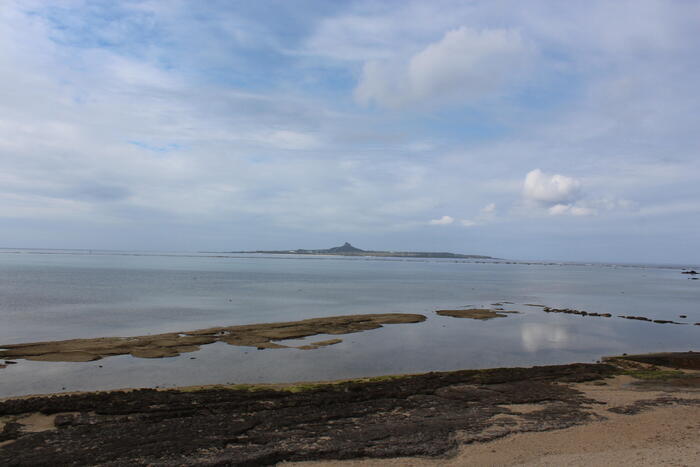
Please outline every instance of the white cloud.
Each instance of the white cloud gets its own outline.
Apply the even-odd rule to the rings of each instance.
[[[557,204],[553,206],[551,206],[548,210],[548,212],[553,215],[560,215],[564,214],[569,211],[569,210],[571,206],[569,205],[561,204]]]
[[[489,203],[481,209],[479,213],[475,218],[471,219],[464,219],[460,221],[461,225],[467,227],[471,227],[485,224],[491,221],[495,218],[496,207],[496,203]]]
[[[447,32],[441,40],[431,44],[407,59],[383,60],[373,60],[365,63],[360,81],[355,91],[355,98],[362,104],[376,103],[388,107],[400,107],[413,104],[432,104],[437,102],[472,101],[500,94],[504,86],[520,76],[530,63],[534,54],[534,49],[517,31],[505,29],[473,29],[464,26]]]
[[[582,189],[583,184],[579,179],[558,174],[552,175],[544,173],[538,169],[528,172],[524,182],[522,194],[526,204],[531,208],[546,210],[549,215],[556,216],[568,215],[575,216],[589,216],[596,215],[601,212],[628,210],[636,205],[629,200],[608,196],[591,196],[590,189],[586,192]],[[608,187],[599,184],[596,188],[600,191],[604,190]],[[607,182],[612,183],[617,180],[613,178]]]
[[[548,208],[549,214],[554,215],[561,215],[568,214],[576,216],[587,216],[596,214],[597,212],[595,209],[588,207],[569,204],[557,204]]]
[[[523,196],[526,201],[532,202],[547,206],[563,205],[575,200],[580,196],[580,191],[581,185],[580,181],[574,178],[558,174],[550,175],[543,172],[539,169],[534,169],[527,174],[523,186]]]
[[[610,211],[613,207],[624,206],[625,202],[615,202],[609,199],[594,200],[592,201],[583,199],[584,195],[581,181],[575,178],[559,174],[547,174],[538,169],[534,169],[527,174],[523,186],[522,194],[525,201],[531,207],[546,209],[547,213],[553,216],[571,215],[576,216],[590,216],[598,213],[596,206]]]
[[[484,214],[491,214],[495,212],[496,208],[496,204],[495,203],[491,203],[482,208],[481,212]]]
[[[455,219],[451,216],[445,215],[438,219],[430,220],[429,223],[431,225],[448,225],[453,223]]]

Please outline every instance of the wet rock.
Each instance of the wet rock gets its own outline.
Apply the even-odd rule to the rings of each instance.
[[[77,351],[68,351],[64,352],[49,352],[42,354],[24,356],[25,360],[44,361],[80,362],[87,362],[101,359],[101,357],[92,353]],[[20,359],[20,356],[16,357]]]
[[[434,312],[441,316],[447,316],[457,318],[465,318],[481,320],[489,320],[495,318],[507,317],[507,313],[518,313],[513,311],[503,311],[499,312],[495,310],[485,309],[468,309],[464,310],[438,310]]]
[[[6,441],[13,440],[19,437],[22,433],[22,425],[18,423],[14,422],[10,422],[5,424],[2,431],[0,431],[0,442]]]
[[[608,411],[619,414],[630,415],[637,414],[655,407],[674,405],[677,406],[691,406],[700,404],[700,402],[696,399],[687,399],[668,396],[664,396],[654,399],[637,401],[631,404],[623,406],[609,408]]]
[[[331,339],[329,340],[319,341],[306,345],[301,346],[296,348],[303,350],[312,350],[327,346],[338,344],[342,342],[342,339]]]
[[[615,358],[660,366],[678,368],[700,370],[700,352],[671,352],[669,353],[656,353],[632,355],[626,355],[622,357],[612,357]]]
[[[441,456],[456,448],[462,440],[489,440],[515,432],[560,429],[586,422],[592,418],[583,394],[559,382],[596,380],[617,372],[614,366],[598,364],[575,364],[525,368],[510,368],[440,372],[363,382],[354,381],[312,386],[308,389],[285,390],[260,387],[252,389],[204,388],[197,390],[133,390],[0,400],[0,417],[20,417],[30,413],[57,414],[54,423],[58,429],[36,433],[26,433],[8,423],[0,435],[15,441],[0,447],[0,465],[185,465],[271,465],[286,461],[400,457],[405,456]],[[501,404],[546,404],[544,409],[521,415],[522,424],[503,425],[496,434],[491,429],[496,415],[513,413]]]
[[[611,317],[612,315],[608,313],[604,313],[588,312],[583,310],[579,310],[567,308],[560,309],[552,308],[545,306],[542,310],[548,313],[559,313],[577,315],[581,316],[604,317]]]

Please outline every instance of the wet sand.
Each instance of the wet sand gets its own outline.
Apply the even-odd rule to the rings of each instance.
[[[322,461],[322,465],[344,465],[338,461],[349,460],[351,465],[547,465],[612,463],[618,465],[642,457],[641,465],[677,461],[681,465],[691,465],[697,459],[700,403],[700,372],[696,370],[665,368],[629,359],[612,358],[605,363],[458,371],[316,384],[276,386],[224,386],[159,390],[137,390],[8,399],[0,402],[0,465],[145,465],[149,464],[226,465],[268,465],[283,462]],[[675,366],[696,365],[699,353],[665,354],[663,358]]]

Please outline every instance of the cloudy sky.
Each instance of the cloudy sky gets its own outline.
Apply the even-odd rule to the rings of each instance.
[[[0,247],[96,248],[182,251],[330,247],[348,241],[364,249],[438,250],[526,259],[700,263],[700,2],[691,0],[549,1],[271,1],[61,1],[1,0],[0,5]]]

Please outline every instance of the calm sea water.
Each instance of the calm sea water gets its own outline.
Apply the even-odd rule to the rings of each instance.
[[[35,341],[187,331],[206,327],[293,320],[348,314],[400,312],[426,314],[426,323],[389,325],[377,330],[342,336],[342,344],[311,351],[285,349],[261,351],[219,343],[203,346],[200,351],[166,359],[138,359],[123,355],[88,363],[22,362],[0,370],[0,397],[21,394],[131,387],[163,387],[200,384],[316,380],[441,370],[595,361],[604,355],[638,352],[700,350],[700,318],[700,281],[688,280],[679,267],[560,264],[509,264],[430,259],[394,259],[256,255],[187,255],[35,250],[0,250],[0,345]],[[483,321],[436,316],[434,310],[470,306],[479,307],[502,301],[515,302],[505,308],[522,311],[506,318]],[[691,325],[664,325],[614,318],[608,319],[544,313],[540,308],[526,307],[527,303],[675,320]],[[311,342],[325,337],[313,336]]]

